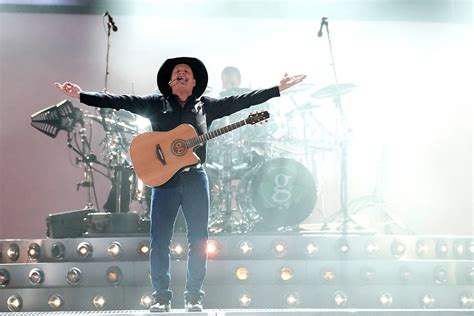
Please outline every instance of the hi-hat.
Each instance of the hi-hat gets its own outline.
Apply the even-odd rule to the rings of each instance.
[[[342,84],[334,84],[321,89],[309,95],[313,98],[322,98],[338,96],[349,92],[353,90],[356,86],[354,83],[346,83]]]

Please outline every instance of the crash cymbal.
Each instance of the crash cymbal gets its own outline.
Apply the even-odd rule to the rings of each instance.
[[[310,95],[313,98],[322,98],[338,96],[349,92],[353,90],[356,86],[355,84],[351,83],[346,83],[342,84],[334,84],[318,90]]]
[[[314,84],[308,83],[300,83],[288,89],[283,91],[282,94],[289,94],[302,92],[310,90],[315,88],[316,87]]]

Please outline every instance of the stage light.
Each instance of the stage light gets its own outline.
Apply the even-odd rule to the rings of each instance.
[[[23,306],[23,302],[22,297],[16,294],[8,297],[7,302],[8,311],[9,310],[12,312],[20,312]]]
[[[214,240],[208,240],[207,243],[207,252],[210,257],[216,256],[218,254],[219,250],[219,244]]]
[[[112,285],[118,285],[121,281],[122,277],[122,273],[121,269],[117,266],[110,266],[106,271],[106,280]]]
[[[242,307],[246,307],[250,306],[250,305],[252,301],[251,296],[249,294],[243,293],[245,294],[241,294],[239,298],[239,305]]]
[[[182,258],[185,254],[185,248],[179,243],[173,243],[171,247],[170,248],[171,253],[173,257],[178,258]]]
[[[445,240],[438,240],[437,243],[436,248],[436,252],[438,257],[443,258],[447,256],[448,250],[449,249],[447,244]]]
[[[308,257],[312,257],[316,256],[319,251],[319,245],[317,243],[311,242],[309,243],[308,243],[305,249],[305,252]]]
[[[341,254],[344,255],[345,255],[349,252],[350,248],[348,241],[344,238],[340,238],[336,243],[336,251]]]
[[[96,295],[93,299],[92,303],[97,310],[101,310],[105,307],[107,302],[105,298],[101,295]]]
[[[465,248],[463,242],[458,240],[454,242],[453,249],[455,250],[455,254],[459,257],[462,257],[465,253]]]
[[[57,242],[52,245],[51,252],[53,257],[60,260],[64,259],[66,254],[66,249],[63,243],[59,242]]]
[[[20,253],[20,249],[17,243],[11,243],[7,251],[7,256],[11,261],[15,261],[18,260]]]
[[[375,257],[377,254],[379,250],[378,244],[372,241],[366,245],[366,254],[371,257]]]
[[[435,302],[435,298],[430,294],[424,294],[421,300],[421,304],[423,308],[428,308],[433,306]]]
[[[250,255],[252,252],[253,248],[253,244],[249,241],[241,241],[238,246],[238,247],[243,255]]]
[[[247,280],[249,276],[249,272],[247,268],[243,267],[241,267],[237,269],[235,273],[235,277],[240,281],[245,281]]]
[[[286,255],[288,251],[288,247],[286,243],[282,241],[276,241],[273,243],[272,252],[275,257],[283,257]]]
[[[436,266],[433,273],[433,277],[436,284],[445,284],[447,281],[448,275],[448,271],[442,266]]]
[[[429,249],[428,245],[426,245],[425,241],[421,240],[418,240],[415,247],[416,249],[417,256],[421,258],[427,255],[429,251]]]
[[[4,269],[0,269],[0,288],[6,288],[10,280],[10,275],[8,271],[9,270]]]
[[[400,280],[406,282],[412,280],[413,276],[411,269],[407,266],[403,266],[399,268],[398,273],[398,277],[399,275]]]
[[[391,251],[393,256],[397,258],[399,258],[405,254],[406,250],[406,246],[402,242],[398,240],[394,240],[391,245]]]
[[[363,281],[370,282],[374,280],[375,276],[375,270],[371,267],[362,267],[360,270],[360,277]]]
[[[291,307],[295,307],[301,304],[300,298],[298,293],[294,292],[287,295],[285,299],[287,305]]]
[[[285,267],[284,267],[280,269],[279,274],[281,280],[286,282],[287,281],[291,280],[293,278],[294,274],[291,268]]]
[[[148,309],[149,308],[153,305],[154,300],[151,296],[147,295],[143,295],[140,300],[140,305]]]
[[[71,285],[75,285],[79,284],[82,278],[81,279],[81,275],[82,273],[80,269],[76,267],[73,267],[69,269],[66,275],[66,281]]]
[[[383,292],[380,296],[379,300],[379,304],[383,307],[389,307],[391,306],[393,302],[393,298],[391,294],[387,292]]]
[[[81,242],[77,247],[77,254],[82,258],[86,258],[91,257],[93,253],[93,249],[92,245],[88,242]]]
[[[120,257],[123,251],[123,248],[121,243],[117,241],[113,241],[115,242],[110,243],[107,248],[107,252],[109,256],[116,258]]]
[[[36,260],[40,257],[41,253],[41,247],[36,243],[31,243],[28,248],[27,253],[30,260]]]
[[[334,305],[335,307],[340,308],[346,307],[348,302],[348,298],[346,294],[340,290],[333,295],[333,299]]]
[[[335,272],[330,268],[326,267],[321,270],[321,278],[323,281],[330,282],[334,280],[335,280],[336,276]]]
[[[144,256],[149,256],[150,246],[148,241],[141,241],[138,246],[137,248],[137,252],[141,255]]]
[[[474,241],[470,241],[469,244],[469,246],[467,247],[471,257],[474,255]]]
[[[470,266],[472,267],[467,267],[466,272],[466,278],[470,283],[474,283],[474,266]]]
[[[64,299],[61,295],[57,294],[55,294],[51,296],[50,297],[48,300],[48,304],[50,307],[50,309],[56,311],[60,309],[64,304]]]
[[[461,307],[466,308],[471,308],[473,305],[473,300],[474,302],[472,295],[468,293],[464,293],[466,294],[462,294],[459,301]]]
[[[29,277],[30,283],[36,286],[42,284],[44,281],[44,272],[39,268],[33,268],[29,273]]]

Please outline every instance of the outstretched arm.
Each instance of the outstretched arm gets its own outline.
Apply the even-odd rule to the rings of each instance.
[[[303,81],[306,77],[306,75],[298,75],[289,77],[288,74],[285,73],[284,77],[282,78],[278,87],[280,92],[281,92]]]
[[[80,99],[80,94],[82,91],[79,85],[73,83],[66,81],[68,82],[63,83],[63,84],[56,82],[55,81],[54,85],[65,94],[71,97]]]

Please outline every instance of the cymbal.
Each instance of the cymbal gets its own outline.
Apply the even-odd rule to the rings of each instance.
[[[288,89],[283,91],[282,94],[289,94],[307,91],[307,90],[314,89],[315,87],[315,85],[310,83],[300,83]]]
[[[297,107],[297,108],[286,114],[286,116],[291,116],[295,114],[304,112],[311,111],[315,109],[320,108],[320,105],[318,104],[307,103],[302,105]]]
[[[334,84],[318,90],[310,95],[313,98],[322,98],[338,96],[349,92],[353,90],[356,86],[355,84],[351,83],[346,83],[342,84]]]

